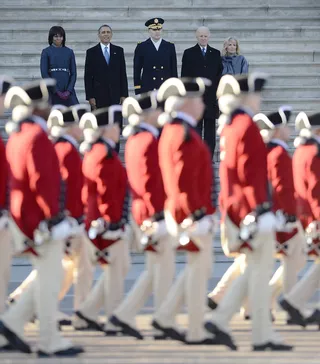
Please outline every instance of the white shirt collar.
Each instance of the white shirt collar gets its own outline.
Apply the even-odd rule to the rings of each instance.
[[[79,145],[75,138],[74,139],[71,135],[67,134],[65,134],[61,137],[63,138],[70,142],[76,149],[79,149]]]
[[[159,50],[160,44],[161,46],[162,38],[158,39],[160,40],[156,42],[151,38],[150,38],[156,49]]]
[[[285,142],[282,140],[275,138],[270,140],[272,141],[271,142],[281,146],[286,150],[289,151],[289,147],[286,142]]]
[[[140,126],[147,130],[156,138],[158,138],[159,134],[159,130],[154,126],[146,123],[141,121]]]
[[[204,48],[206,53],[207,50],[207,46],[202,46],[199,44],[198,44],[202,52],[203,47]]]
[[[106,45],[102,43],[100,43],[101,48],[104,55],[104,51],[106,47],[107,48],[109,53],[110,53],[110,43],[107,45]]]
[[[32,115],[30,118],[30,120],[34,121],[37,124],[47,133],[48,133],[48,129],[46,121],[41,117],[40,116]]]
[[[183,112],[177,112],[175,116],[175,118],[179,118],[185,121],[190,125],[194,127],[196,127],[198,123],[192,116]]]

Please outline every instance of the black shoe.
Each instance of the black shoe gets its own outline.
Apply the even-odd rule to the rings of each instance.
[[[216,338],[207,338],[200,341],[186,341],[185,344],[190,345],[220,345]]]
[[[207,305],[211,310],[215,310],[218,306],[218,305],[212,298],[208,297],[207,300]]]
[[[169,338],[166,334],[162,333],[164,334],[158,334],[153,336],[154,340],[165,340]]]
[[[103,329],[102,325],[101,325],[95,321],[92,320],[84,316],[80,311],[76,311],[75,314],[76,316],[85,321],[88,325],[86,329],[88,330],[103,331]]]
[[[312,314],[312,315],[305,319],[305,321],[307,325],[310,324],[316,324],[320,325],[320,310],[318,309],[316,309]]]
[[[292,351],[294,347],[290,345],[282,344],[278,343],[268,342],[268,343],[261,345],[253,345],[253,351]]]
[[[115,315],[112,315],[109,320],[109,322],[116,326],[121,328],[124,335],[127,335],[132,336],[138,339],[139,340],[143,340],[143,336],[141,335],[139,331],[127,324],[118,319]]]
[[[72,324],[72,320],[70,319],[60,319],[62,320],[58,320],[60,321],[58,322],[60,326],[71,326]]]
[[[247,321],[251,320],[251,316],[249,315],[244,315],[244,320]]]
[[[299,325],[303,327],[306,327],[306,323],[304,318],[298,309],[294,308],[287,300],[284,299],[279,301],[279,305],[289,314],[291,320],[294,324]]]
[[[67,349],[57,351],[51,354],[45,352],[40,350],[37,353],[38,357],[42,358],[53,357],[74,357],[79,355],[80,354],[85,352],[83,348],[79,346],[75,346]]]
[[[7,344],[0,347],[0,352],[9,352],[16,351],[16,350],[11,344]]]
[[[5,325],[1,320],[0,322],[0,334],[2,334],[13,348],[24,353],[28,353],[28,354],[32,353],[30,346],[26,343],[17,335],[8,328]]]
[[[160,330],[161,331],[166,335],[166,337],[171,339],[183,342],[185,342],[185,335],[179,332],[175,329],[171,327],[172,328],[167,328],[162,326],[155,320],[153,320],[151,324],[156,330]]]
[[[124,330],[104,330],[105,336],[117,336],[125,334],[123,332],[123,331]]]
[[[217,327],[216,325],[209,321],[210,322],[206,322],[204,326],[205,326],[206,330],[215,335],[215,340],[217,341],[217,345],[223,345],[228,347],[232,350],[235,351],[237,350],[237,347],[233,341],[231,337],[228,333],[224,332]]]

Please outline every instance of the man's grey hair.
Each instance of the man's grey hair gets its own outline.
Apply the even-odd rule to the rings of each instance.
[[[201,26],[197,28],[196,33],[196,34],[201,31],[207,31],[210,36],[210,29],[208,27],[204,26]]]

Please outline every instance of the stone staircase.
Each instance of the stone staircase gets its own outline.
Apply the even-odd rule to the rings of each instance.
[[[66,29],[67,45],[75,51],[78,73],[76,89],[80,103],[85,101],[83,75],[84,71],[85,51],[98,42],[97,29],[102,24],[110,24],[114,31],[113,42],[125,48],[125,52],[130,92],[133,93],[133,54],[136,43],[147,38],[144,22],[151,17],[157,16],[165,19],[163,38],[174,42],[177,51],[179,74],[183,50],[195,44],[194,32],[198,26],[205,25],[211,29],[211,45],[220,50],[224,40],[229,36],[234,36],[240,40],[241,53],[248,59],[251,70],[264,70],[272,76],[263,95],[262,112],[272,112],[282,104],[292,104],[295,115],[300,111],[312,112],[319,110],[320,96],[320,51],[319,47],[320,29],[320,0],[314,0],[234,0],[161,0],[157,7],[146,0],[136,0],[132,2],[121,0],[114,2],[105,0],[30,0],[0,0],[0,74],[12,75],[20,84],[40,77],[39,67],[41,50],[46,47],[49,28],[54,25],[61,25]],[[217,264],[212,278],[214,283],[226,268],[229,261],[222,254],[219,241],[215,240],[215,247]],[[24,259],[15,261],[15,277],[12,281],[12,288],[22,279],[30,268]],[[130,277],[134,277],[141,269],[143,258],[134,254],[134,265]],[[179,257],[178,261],[184,262],[183,257]],[[218,153],[214,160],[218,161]]]

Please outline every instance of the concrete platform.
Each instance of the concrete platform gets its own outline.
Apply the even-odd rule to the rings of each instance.
[[[284,326],[284,313],[278,313],[275,327],[286,341],[295,346],[294,352],[285,353],[267,352],[260,353],[251,351],[251,333],[250,322],[243,321],[239,316],[235,317],[231,325],[234,333],[234,337],[239,348],[238,352],[232,352],[221,346],[198,346],[190,347],[174,341],[153,341],[149,324],[151,315],[139,315],[136,323],[145,336],[145,340],[141,341],[126,337],[112,338],[106,337],[97,332],[77,332],[65,327],[63,332],[77,345],[83,345],[87,352],[76,359],[39,359],[34,355],[29,355],[17,353],[0,353],[0,364],[18,364],[22,363],[29,364],[37,363],[56,364],[60,363],[107,364],[158,364],[162,363],[175,364],[179,363],[188,364],[262,364],[308,364],[320,362],[320,352],[319,347],[320,333],[315,325],[303,330],[296,326]],[[36,342],[36,334],[35,325],[28,325],[27,330],[27,339],[35,348]],[[186,326],[186,315],[180,315],[177,320],[181,326]]]

